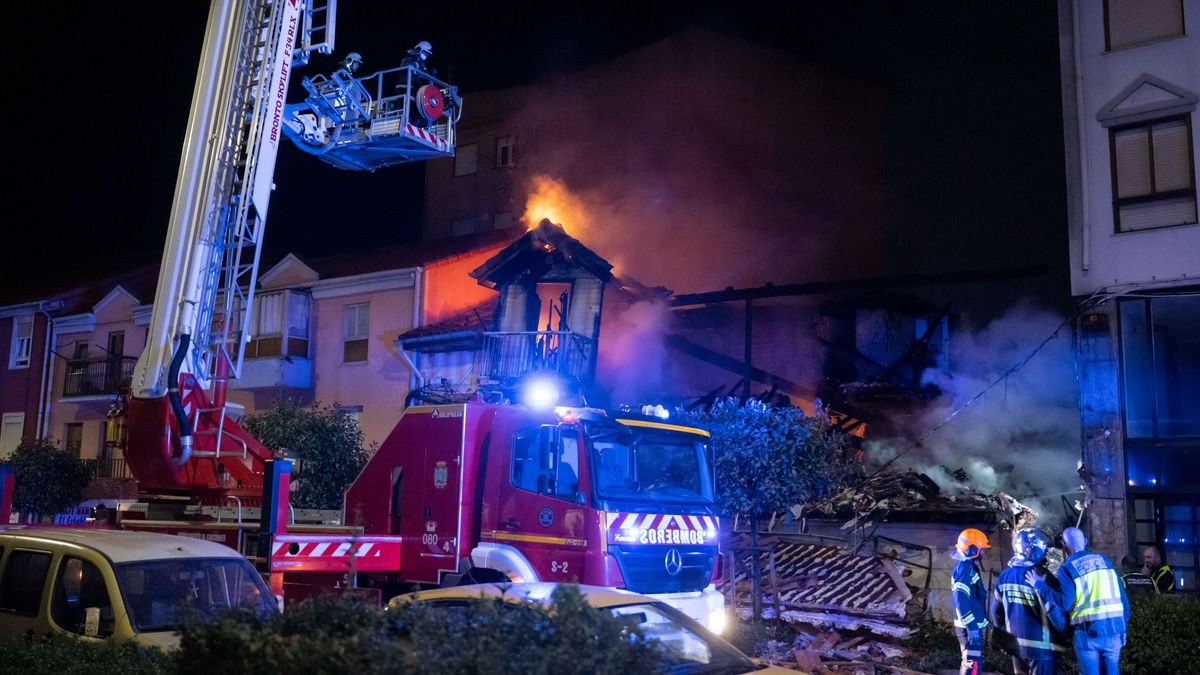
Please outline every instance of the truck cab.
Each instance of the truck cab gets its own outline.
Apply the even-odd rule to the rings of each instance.
[[[582,408],[531,409],[524,406],[471,403],[410,408],[346,494],[346,523],[361,523],[366,534],[401,534],[401,564],[397,582],[447,586],[465,581],[572,582],[621,588],[661,598],[714,629],[723,619],[723,599],[712,583],[718,557],[718,522],[714,502],[713,462],[707,432],[641,416]]]

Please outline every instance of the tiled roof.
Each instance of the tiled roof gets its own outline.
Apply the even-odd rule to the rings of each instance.
[[[399,336],[399,341],[407,341],[421,338],[470,332],[481,333],[489,329],[497,306],[498,300],[489,300],[472,308],[458,313],[440,321],[415,328]]]
[[[505,244],[522,235],[524,231],[513,229],[497,230],[471,235],[397,245],[335,255],[322,258],[303,257],[303,261],[324,279],[356,275],[388,270],[423,266]]]

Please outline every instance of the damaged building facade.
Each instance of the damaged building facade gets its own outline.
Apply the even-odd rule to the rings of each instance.
[[[1200,13],[1194,3],[1060,0],[1059,11],[1072,294],[1083,304],[1076,328],[1082,435],[1082,472],[1088,487],[1090,535],[1095,548],[1118,560],[1150,544],[1162,545],[1181,591],[1195,590],[1200,562],[1200,460],[1200,244],[1197,215],[1197,105],[1200,88]]]

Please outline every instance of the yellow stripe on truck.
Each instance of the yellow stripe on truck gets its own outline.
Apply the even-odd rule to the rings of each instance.
[[[709,432],[701,429],[642,420],[616,418],[619,423],[629,426],[645,427],[701,435],[706,437],[710,437]]]
[[[587,547],[588,543],[586,539],[565,538],[537,535],[516,534],[512,533],[493,531],[480,533],[484,537],[489,537],[496,540],[504,540],[562,545],[580,547]]]

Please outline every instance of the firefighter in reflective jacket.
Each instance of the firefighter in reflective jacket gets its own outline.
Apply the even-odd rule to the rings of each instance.
[[[1129,601],[1122,580],[1110,561],[1104,556],[1086,550],[1087,538],[1080,529],[1072,527],[1064,530],[1062,537],[1068,557],[1059,568],[1057,575],[1061,590],[1056,591],[1048,586],[1044,577],[1031,570],[1025,574],[1027,582],[1033,585],[1044,603],[1064,608],[1074,631],[1073,643],[1079,670],[1084,675],[1116,675],[1119,671],[1118,665],[1121,650],[1125,643],[1130,611]]]
[[[994,626],[1009,633],[1015,641],[1012,658],[1014,674],[1019,675],[1052,675],[1054,671],[1054,655],[1063,648],[1055,644],[1052,623],[1062,626],[1066,618],[1061,608],[1048,607],[1041,602],[1033,586],[1026,581],[1025,575],[1045,559],[1048,544],[1046,538],[1038,529],[1026,528],[1014,534],[1012,543],[1014,555],[1008,562],[1008,566],[998,577],[991,601],[991,619]],[[1058,622],[1052,622],[1050,612],[1058,613]]]
[[[977,675],[981,672],[983,663],[983,631],[988,625],[986,610],[986,591],[983,584],[979,561],[985,549],[990,548],[986,535],[974,528],[963,530],[960,534],[951,557],[958,561],[952,573],[952,595],[954,603],[954,624],[962,655],[960,675]]]

